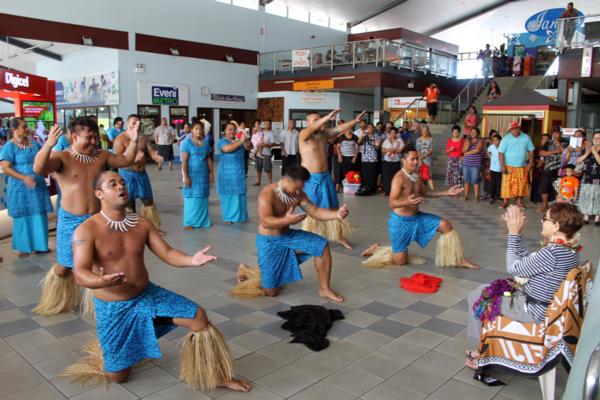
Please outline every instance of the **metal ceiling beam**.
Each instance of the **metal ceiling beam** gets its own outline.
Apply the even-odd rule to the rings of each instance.
[[[6,102],[4,103],[14,104],[14,101],[7,98],[0,98],[0,102]]]
[[[464,16],[459,17],[452,20],[439,25],[423,33],[424,34],[430,36],[434,35],[440,32],[472,19],[501,7],[509,3],[517,0],[501,0],[491,5],[479,10],[473,12]]]
[[[27,42],[8,36],[0,35],[0,41],[4,42],[24,50],[28,50],[36,46]],[[62,61],[63,59],[61,55],[44,49],[38,48],[34,48],[30,51],[39,55],[58,61]]]
[[[362,23],[379,15],[406,2],[407,0],[395,0],[377,9],[371,11],[367,13],[361,17],[353,21],[348,23],[348,28],[351,28]]]

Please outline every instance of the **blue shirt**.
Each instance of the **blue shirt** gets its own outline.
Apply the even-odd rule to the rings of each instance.
[[[219,152],[221,152],[218,168],[217,185],[217,192],[221,195],[239,195],[246,194],[245,162],[244,159],[244,147],[241,146],[232,152],[226,153],[222,151],[223,147],[232,143],[224,137],[218,141],[217,148]]]
[[[534,150],[534,146],[530,138],[527,134],[523,133],[516,137],[512,133],[508,133],[502,140],[498,149],[498,152],[504,154],[505,165],[512,167],[524,167],[527,165],[528,153]]]
[[[107,131],[107,135],[111,141],[115,142],[114,141],[118,135],[124,131],[124,129],[118,129],[113,126]]]
[[[64,136],[60,136],[56,144],[52,149],[52,151],[62,151],[68,148],[69,146],[66,136],[62,135]]]
[[[490,170],[496,172],[501,172],[501,164],[500,164],[498,148],[496,145],[492,144],[487,149],[490,155]]]

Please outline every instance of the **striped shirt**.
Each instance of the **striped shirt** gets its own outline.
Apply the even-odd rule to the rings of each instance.
[[[580,265],[580,258],[578,253],[568,247],[555,244],[548,245],[536,252],[530,254],[524,241],[520,235],[509,235],[507,247],[507,269],[510,274],[517,277],[529,278],[528,283],[523,287],[523,291],[528,298],[532,298],[541,302],[550,303],[553,299],[555,294],[570,270]],[[537,322],[544,322],[547,306],[536,302],[528,301],[527,308],[529,312]]]
[[[345,157],[352,157],[356,155],[355,148],[355,146],[358,140],[357,136],[353,134],[351,138],[349,139],[345,136],[341,136],[338,140],[339,142],[341,155]]]
[[[474,167],[480,167],[482,163],[483,157],[483,151],[484,147],[483,146],[479,153],[464,155],[463,160],[463,165]],[[482,139],[479,137],[475,143],[471,143],[470,138],[466,138],[469,140],[469,145],[467,151],[471,151],[475,149],[479,144]]]

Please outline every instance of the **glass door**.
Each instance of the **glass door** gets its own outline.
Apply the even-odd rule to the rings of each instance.
[[[160,123],[160,106],[148,105],[138,105],[138,113],[141,119],[142,133],[151,137],[154,131],[154,130]]]

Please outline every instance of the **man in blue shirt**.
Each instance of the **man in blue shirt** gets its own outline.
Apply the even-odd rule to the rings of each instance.
[[[529,136],[521,132],[521,125],[517,122],[511,122],[510,133],[503,138],[498,149],[500,162],[503,175],[502,177],[501,194],[503,201],[501,208],[506,208],[510,198],[517,198],[516,205],[524,209],[523,198],[527,195],[528,187],[529,175],[533,165],[534,158],[533,154],[534,146]]]
[[[112,145],[118,135],[124,131],[123,124],[124,126],[124,121],[122,117],[117,117],[114,119],[113,126],[107,132],[108,139],[110,140],[109,147],[112,148]]]

